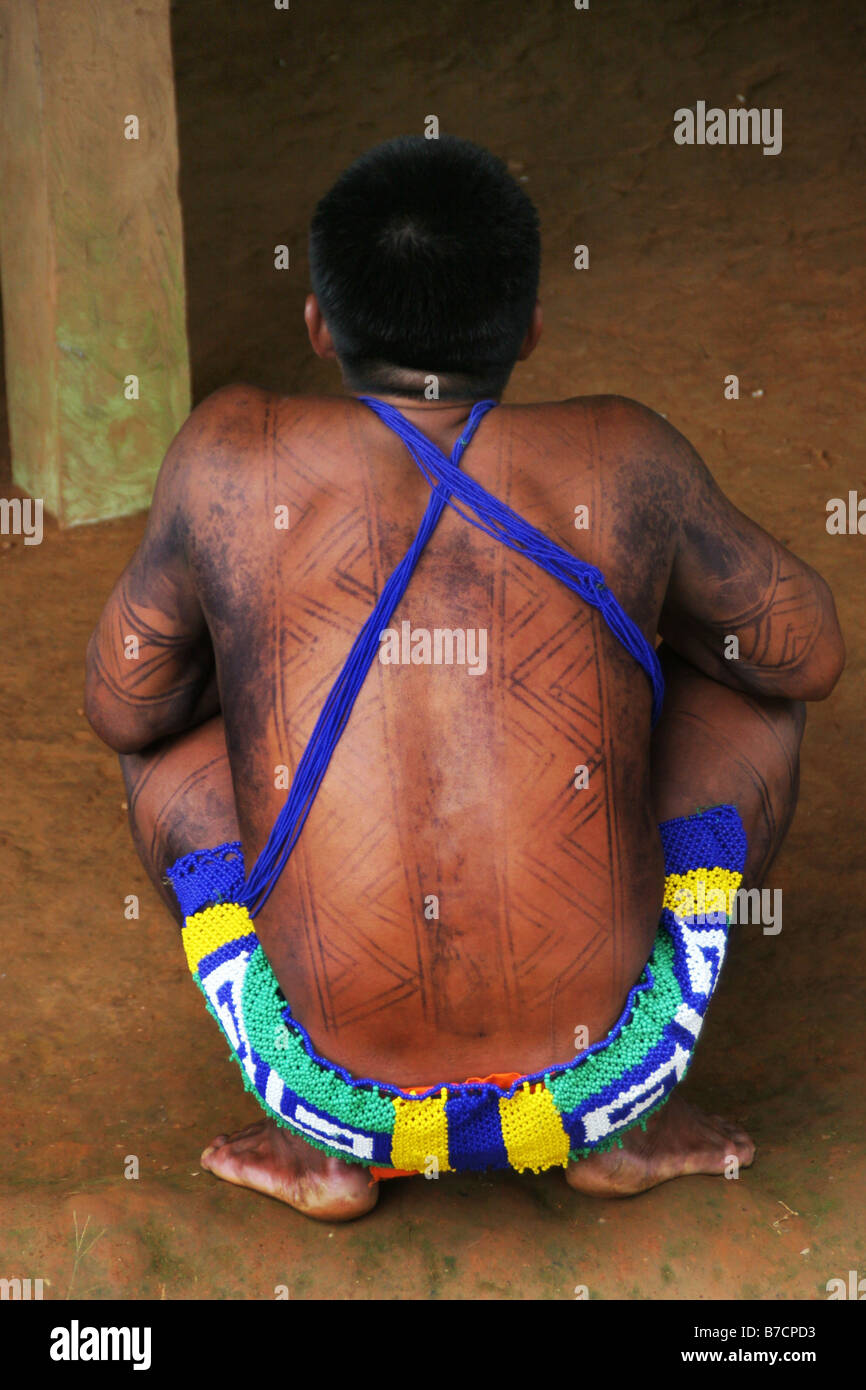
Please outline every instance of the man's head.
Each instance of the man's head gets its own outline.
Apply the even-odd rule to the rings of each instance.
[[[315,351],[328,356],[331,342],[350,390],[423,396],[425,374],[439,377],[439,398],[500,395],[516,360],[531,351],[541,325],[535,312],[540,258],[538,219],[534,206],[497,157],[468,141],[446,136],[433,140],[408,135],[381,144],[360,157],[341,176],[317,206],[310,229],[310,266],[314,296],[307,301],[307,322]]]

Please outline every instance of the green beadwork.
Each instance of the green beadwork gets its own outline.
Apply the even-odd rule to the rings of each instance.
[[[279,1127],[297,1134],[296,1128],[288,1122],[268,1104],[264,1097],[259,1094],[225,1032],[222,1022],[207,995],[197,975],[193,979],[201,992],[208,1011],[218,1025],[230,1048],[230,1058],[239,1068],[244,1089],[252,1094],[260,1106]],[[366,1167],[372,1166],[371,1162],[337,1149],[304,1133],[304,1142],[314,1147],[329,1156],[339,1159],[344,1162]]]
[[[307,1100],[346,1125],[370,1132],[393,1133],[395,1122],[393,1103],[378,1092],[366,1088],[349,1086],[337,1072],[324,1070],[308,1055],[301,1036],[282,1022],[282,1015],[286,1002],[269,962],[260,944],[251,956],[243,985],[242,1004],[245,1025],[250,1042],[262,1059],[287,1081],[291,1088]]]
[[[652,1047],[661,1041],[664,1031],[682,1002],[682,992],[673,971],[675,946],[670,934],[662,927],[657,936],[655,946],[649,962],[654,978],[654,986],[636,995],[631,1017],[619,1035],[605,1048],[584,1058],[579,1065],[558,1073],[554,1070],[544,1077],[559,1113],[568,1114],[610,1082],[618,1081],[628,1069],[642,1062]],[[645,971],[641,983],[647,979]]]

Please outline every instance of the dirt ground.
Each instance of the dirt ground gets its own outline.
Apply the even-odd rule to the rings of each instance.
[[[141,534],[143,517],[60,533],[49,523],[41,547],[11,536],[0,543],[2,776],[4,1123],[0,1132],[0,1275],[47,1279],[46,1298],[272,1298],[278,1284],[300,1299],[571,1299],[579,1283],[598,1299],[824,1299],[828,1279],[866,1270],[863,1163],[864,1117],[863,785],[864,537],[826,534],[826,500],[866,491],[863,439],[864,13],[855,4],[618,2],[578,12],[565,0],[420,4],[297,0],[288,13],[216,0],[184,0],[173,8],[192,357],[196,399],[225,382],[244,379],[286,391],[338,390],[336,378],[309,354],[300,313],[307,288],[305,229],[315,199],[352,156],[390,134],[421,130],[426,116],[505,155],[537,203],[544,227],[545,336],[536,356],[516,372],[510,398],[524,401],[611,390],[662,410],[690,437],[733,500],[820,570],[835,589],[850,664],[830,702],[812,707],[805,745],[800,810],[769,886],[783,889],[783,932],[741,927],[685,1091],[695,1102],[743,1121],[758,1142],[757,1163],[737,1180],[687,1178],[625,1203],[597,1202],[569,1193],[559,1172],[389,1183],[373,1216],[351,1227],[324,1227],[198,1170],[203,1143],[258,1116],[187,973],[175,927],[150,888],[129,841],[116,762],[82,719],[82,652],[106,595]],[[757,147],[678,147],[672,139],[677,106],[743,104],[783,109],[783,153],[765,157]],[[278,276],[271,263],[276,242],[290,245],[291,271]],[[572,269],[575,244],[590,245],[590,270]],[[740,400],[723,398],[726,374],[740,376]],[[126,895],[140,895],[140,920],[124,918]]]

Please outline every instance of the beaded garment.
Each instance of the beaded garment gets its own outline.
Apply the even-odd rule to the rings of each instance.
[[[724,959],[732,897],[741,881],[746,845],[740,816],[734,806],[723,806],[660,825],[666,873],[662,919],[650,959],[611,1033],[564,1064],[521,1078],[506,1089],[490,1084],[444,1082],[419,1094],[369,1079],[355,1078],[341,1067],[317,1055],[305,1029],[294,1019],[258,939],[247,908],[237,902],[245,877],[240,843],[188,854],[168,870],[185,917],[183,940],[189,967],[240,1066],[244,1082],[272,1118],[334,1156],[372,1166],[415,1172],[444,1171],[507,1167],[539,1171],[611,1145],[619,1135],[657,1110],[687,1070]],[[684,915],[678,908],[684,903],[704,909]]]

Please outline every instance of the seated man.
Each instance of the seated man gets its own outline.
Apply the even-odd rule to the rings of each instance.
[[[805,701],[826,698],[843,668],[843,644],[825,581],[726,500],[687,441],[652,409],[613,395],[512,406],[498,404],[515,363],[531,354],[540,336],[538,224],[532,204],[497,159],[466,141],[402,138],[373,149],[345,172],[315,210],[310,237],[312,293],[304,311],[313,351],[340,363],[346,395],[291,398],[241,384],[219,390],[196,408],[167,452],[143,542],[113,591],[88,648],[87,713],[94,730],[121,755],[134,841],[152,880],[181,922],[188,964],[267,1118],[207,1148],[202,1166],[326,1221],[355,1218],[374,1207],[384,1175],[560,1166],[573,1189],[606,1196],[634,1194],[673,1177],[751,1163],[755,1145],[735,1124],[699,1113],[673,1090],[687,1069],[727,945],[731,894],[761,884],[794,814]]]

